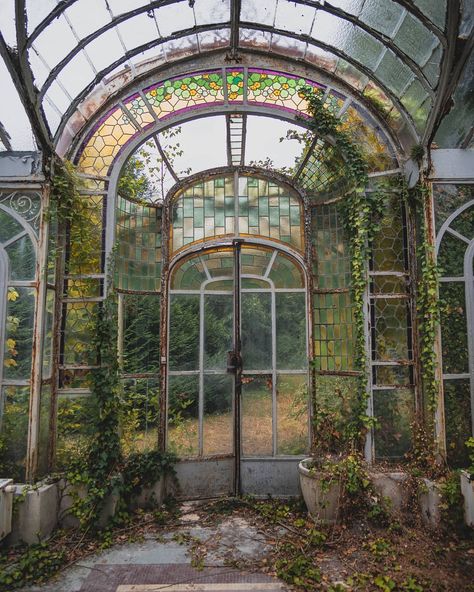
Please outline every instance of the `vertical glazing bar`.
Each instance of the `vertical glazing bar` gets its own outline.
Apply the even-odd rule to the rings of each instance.
[[[471,432],[474,437],[474,277],[473,273],[474,253],[474,239],[466,251],[464,261],[465,289],[467,308],[467,327],[468,343],[469,363],[471,406],[470,404],[471,414]]]
[[[277,376],[276,347],[276,298],[274,286],[272,283],[271,300],[271,319],[272,341],[272,438],[273,444],[272,448],[273,452],[273,456],[277,456]]]
[[[233,240],[234,252],[234,336],[233,347],[234,353],[238,362],[236,366],[234,388],[234,440],[235,452],[234,461],[235,465],[234,474],[234,492],[238,497],[241,493],[241,405],[242,383],[241,344],[241,284],[240,280],[241,270],[241,241]]]
[[[204,299],[205,297],[203,288],[201,284],[200,303],[200,311],[199,313],[200,317],[199,340],[199,429],[198,433],[199,443],[199,456],[203,456],[203,429],[204,407],[204,348],[205,314]]]

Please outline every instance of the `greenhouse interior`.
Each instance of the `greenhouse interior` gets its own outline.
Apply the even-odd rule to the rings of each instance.
[[[82,462],[97,481],[142,458],[161,467],[172,463],[182,499],[228,496],[299,496],[299,461],[360,454],[367,466],[401,471],[420,457],[446,470],[465,470],[474,480],[474,67],[473,44],[474,2],[464,0],[0,0],[1,87],[0,132],[0,476],[5,484],[37,484]]]

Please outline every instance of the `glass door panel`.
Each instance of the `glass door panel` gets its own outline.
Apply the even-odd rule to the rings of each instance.
[[[273,410],[272,377],[271,375],[262,375],[244,376],[242,379],[242,418],[241,439],[242,455],[246,457],[251,456],[273,456]]]
[[[232,455],[234,450],[233,417],[234,380],[232,375],[228,374],[219,374],[215,375],[205,375],[204,380],[203,439],[203,456],[222,455]]]
[[[243,291],[241,298],[241,317],[242,321],[241,325],[242,339],[242,358],[244,371],[265,370],[271,372],[273,348],[272,343],[272,317],[271,294],[269,291],[249,292]]]
[[[189,462],[198,459],[221,463],[222,473],[237,493],[239,487],[241,467],[245,467],[243,490],[252,491],[248,476],[253,474],[248,463],[293,462],[290,457],[303,454],[308,450],[307,341],[307,320],[306,289],[302,270],[291,257],[268,247],[235,244],[231,246],[197,254],[185,259],[172,270],[169,299],[168,447]],[[275,466],[275,476],[284,470]]]
[[[279,374],[277,380],[277,410],[276,414],[277,418],[277,455],[301,455],[306,453],[308,448],[308,405],[307,376],[303,374]]]
[[[167,412],[168,422],[168,448],[179,456],[195,456],[199,454],[199,375],[171,375],[168,380],[168,408]]]

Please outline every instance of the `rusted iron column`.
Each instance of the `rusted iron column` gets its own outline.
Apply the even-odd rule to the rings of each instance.
[[[436,408],[434,420],[434,427],[437,453],[444,458],[446,458],[446,434],[444,404],[444,400],[442,367],[441,328],[438,324],[434,347],[436,358],[435,377],[438,383],[438,387]],[[427,256],[431,261],[435,261],[436,257],[435,252],[436,232],[434,218],[434,209],[432,183],[428,184],[429,190],[423,196],[424,201],[423,208],[425,219],[426,236],[429,247]],[[437,295],[439,297],[439,291]]]
[[[38,448],[39,440],[41,396],[42,378],[43,350],[46,301],[47,265],[47,254],[49,227],[49,221],[48,217],[50,190],[49,185],[45,185],[43,192],[41,219],[39,234],[38,249],[35,278],[35,310],[33,334],[31,378],[27,450],[26,465],[26,479],[28,483],[34,481],[37,471],[39,452]]]

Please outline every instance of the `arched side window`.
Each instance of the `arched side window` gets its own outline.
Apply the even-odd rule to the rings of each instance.
[[[8,207],[4,203],[0,203],[0,335],[1,339],[0,366],[0,383],[1,387],[0,406],[0,436],[3,444],[2,461],[4,472],[17,479],[24,478],[23,474],[27,445],[31,370],[33,343],[33,332],[35,308],[36,240],[34,229],[29,226],[19,212]]]
[[[474,199],[469,199],[473,192],[471,186],[444,185],[439,190],[442,201],[438,198],[437,219],[441,218],[445,212],[449,214],[440,227],[437,238],[437,260],[442,272],[440,283],[440,297],[443,302],[441,317],[441,326],[444,399],[448,458],[453,465],[462,466],[467,462],[467,453],[463,443],[474,433],[474,266]]]

